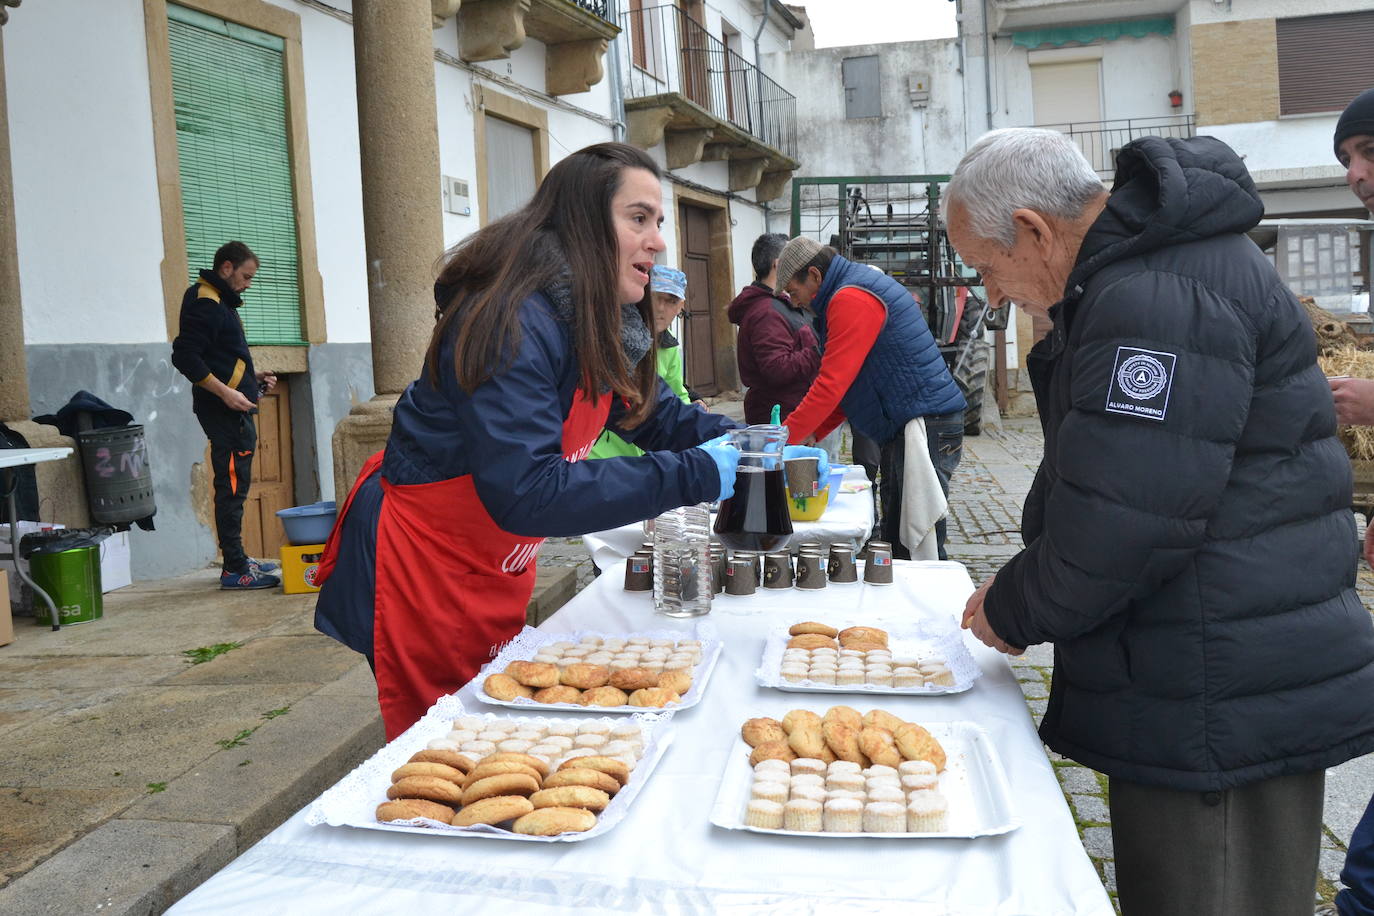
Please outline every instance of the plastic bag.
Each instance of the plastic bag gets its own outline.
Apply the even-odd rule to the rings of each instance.
[[[114,528],[107,525],[87,528],[63,529],[31,533],[22,536],[19,543],[20,557],[27,559],[38,554],[49,554],[86,547],[96,546],[114,533]]]

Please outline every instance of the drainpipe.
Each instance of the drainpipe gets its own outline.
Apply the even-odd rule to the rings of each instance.
[[[991,130],[993,109],[991,86],[991,69],[990,62],[991,44],[990,39],[991,29],[988,0],[982,0],[984,59],[985,106],[986,130]]]
[[[610,64],[612,116],[615,122],[613,126],[613,139],[618,142],[623,142],[626,134],[626,114],[620,55],[620,44],[623,32],[613,40],[608,49]],[[620,25],[619,4],[618,0],[607,0],[607,9],[613,24]]]

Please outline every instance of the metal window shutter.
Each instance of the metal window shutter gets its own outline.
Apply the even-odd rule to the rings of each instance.
[[[1357,95],[1374,84],[1374,56],[1369,52],[1374,45],[1374,11],[1278,19],[1276,25],[1281,115],[1340,111]]]
[[[215,250],[227,240],[242,240],[259,256],[261,265],[240,311],[249,344],[302,344],[298,247],[284,83],[283,42],[280,38],[171,4],[167,5],[178,152],[190,277],[211,264]]]
[[[845,94],[846,119],[881,116],[880,85],[880,71],[878,55],[847,58],[842,59],[842,76]]]

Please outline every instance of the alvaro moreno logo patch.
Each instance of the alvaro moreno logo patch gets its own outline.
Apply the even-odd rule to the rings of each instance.
[[[1130,347],[1118,347],[1106,404],[1107,412],[1147,418],[1161,421],[1165,419],[1177,358],[1175,354]]]

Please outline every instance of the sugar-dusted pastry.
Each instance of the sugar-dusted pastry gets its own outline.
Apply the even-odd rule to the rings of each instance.
[[[567,786],[589,786],[600,790],[611,796],[615,795],[621,788],[619,781],[609,774],[591,768],[574,767],[563,769],[550,774],[543,782],[543,788],[549,789]]]
[[[657,687],[669,690],[680,695],[684,695],[690,690],[692,683],[692,677],[686,669],[672,670],[666,669],[658,678]]]
[[[670,657],[664,663],[663,668],[664,672],[675,671],[689,672],[697,664],[697,660],[690,658],[680,658]]]
[[[540,758],[546,761],[549,761],[561,755],[564,749],[558,745],[544,743],[540,743],[528,749],[526,753],[531,756]]]
[[[835,683],[840,686],[857,686],[865,683],[865,676],[862,670],[847,670],[841,669],[836,675]]]
[[[469,715],[456,718],[452,723],[452,728],[477,732],[482,731],[486,721],[483,717]]]
[[[812,621],[807,621],[792,625],[789,629],[789,635],[794,636],[809,634],[818,634],[832,639],[840,634],[837,629],[826,624]]]
[[[532,661],[539,663],[544,663],[558,665],[564,661],[562,654],[546,651],[540,651],[533,656]]]
[[[576,688],[564,685],[557,685],[537,690],[533,695],[532,699],[540,703],[552,704],[557,703],[571,703],[576,704],[580,702],[581,691]]]
[[[601,753],[610,756],[616,756],[624,754],[637,754],[641,749],[639,742],[635,742],[620,740],[610,740],[601,746]]]
[[[823,828],[825,832],[855,833],[862,831],[862,822],[863,802],[856,799],[842,798],[833,798],[824,803]]]
[[[788,780],[791,786],[795,788],[808,786],[821,787],[825,785],[826,777],[820,774],[812,773],[803,773],[792,775]]]
[[[609,651],[617,651],[624,648],[627,644],[627,639],[620,637],[606,637],[602,643],[602,648]]]
[[[442,764],[430,762],[408,762],[393,772],[391,778],[393,783],[408,776],[433,776],[447,780],[460,786],[464,779],[464,773],[459,769]]]
[[[863,814],[863,824],[865,832],[883,833],[899,833],[905,831],[907,824],[906,810],[901,803],[893,802],[871,802],[865,806]]]
[[[816,801],[808,799],[796,799],[788,802],[784,807],[784,829],[791,831],[810,832],[819,832],[823,829],[822,804]]]
[[[608,683],[610,676],[610,670],[602,665],[583,663],[574,663],[561,669],[559,675],[561,684],[584,690],[602,686]]]
[[[615,657],[607,663],[607,667],[613,673],[629,669],[639,667],[639,663],[638,658],[629,658]]]
[[[820,775],[824,775],[826,771],[826,764],[821,760],[817,758],[810,758],[802,757],[790,762],[790,770],[792,775],[813,774]]]
[[[507,665],[504,673],[510,676],[523,685],[537,689],[555,686],[559,683],[559,669],[555,664],[527,661],[514,661]]]
[[[509,701],[521,697],[530,697],[534,694],[532,689],[522,684],[510,675],[500,673],[490,675],[483,681],[483,689],[492,698],[503,701]]]
[[[489,754],[496,752],[496,747],[495,743],[489,741],[475,740],[468,742],[464,742],[460,748],[461,753],[475,759],[479,759]]]
[[[927,775],[935,776],[937,772],[935,765],[929,761],[921,759],[904,760],[897,768],[899,776],[929,774]]]
[[[593,665],[606,666],[614,659],[614,655],[609,652],[602,651],[595,652],[587,656],[583,659],[583,663]]]
[[[423,817],[444,823],[448,823],[454,812],[453,808],[427,799],[411,798],[402,798],[381,803],[376,810],[376,820],[383,823]]]
[[[924,682],[922,676],[916,669],[907,667],[894,668],[892,675],[894,687],[903,688],[922,686]]]
[[[630,775],[630,767],[620,760],[604,756],[586,756],[578,759],[575,764],[570,761],[566,761],[560,765],[560,770],[576,767],[592,769],[608,774],[614,778],[623,786],[628,782]]]
[[[826,794],[826,800],[841,799],[849,799],[856,800],[862,803],[866,802],[866,791],[861,790],[827,789]]]
[[[458,751],[461,745],[460,742],[448,737],[429,740],[426,746],[429,749],[438,750]]]
[[[754,747],[750,757],[751,766],[765,759],[777,759],[785,762],[789,762],[796,758],[796,754],[785,741],[765,741]]]
[[[874,686],[890,687],[894,686],[894,678],[891,669],[882,668],[880,669],[869,669],[865,674],[865,682]]]
[[[643,688],[656,687],[658,682],[658,675],[644,666],[621,669],[612,672],[609,679],[610,685],[629,692]]]
[[[543,744],[557,747],[564,752],[572,747],[573,738],[566,735],[558,734],[551,734],[543,739]],[[577,732],[573,731],[574,737]]]
[[[747,807],[745,821],[748,826],[769,829],[782,829],[784,822],[784,804],[775,801],[755,799],[750,801]]]
[[[947,667],[942,665],[935,667],[929,671],[923,671],[923,677],[927,684],[946,687],[955,687],[956,681],[952,671]]]
[[[609,722],[592,720],[584,722],[578,724],[574,733],[581,734],[598,734],[610,736],[613,727]]]
[[[461,801],[466,805],[485,798],[503,795],[530,795],[539,789],[540,785],[538,780],[525,774],[509,773],[497,775],[488,776],[471,783],[462,792]]]
[[[494,796],[479,800],[463,807],[451,820],[452,825],[461,827],[482,824],[494,826],[515,819],[531,812],[535,808],[528,798],[516,795],[509,796]]]
[[[497,747],[498,751],[511,752],[525,752],[534,746],[534,742],[526,739],[510,738],[497,743]]]
[[[825,787],[829,790],[838,790],[864,792],[866,788],[866,780],[859,774],[840,773],[828,775],[825,780]]]
[[[948,802],[941,793],[933,791],[912,792],[908,798],[907,811],[907,831],[912,832],[943,832],[947,828]]]
[[[619,688],[607,685],[584,690],[579,700],[582,706],[613,707],[628,705],[628,694]]]
[[[607,733],[611,738],[622,740],[635,739],[642,740],[643,736],[643,732],[640,726],[632,723],[624,723],[611,727]]]
[[[593,647],[580,645],[571,649],[565,650],[562,654],[562,658],[566,660],[578,660],[583,658],[595,651]]]
[[[603,637],[593,634],[587,634],[580,638],[579,644],[585,646],[597,646],[601,645],[603,641]]]
[[[867,779],[872,779],[876,777],[891,777],[895,779],[900,775],[898,769],[894,766],[873,763],[862,771],[862,775]]]
[[[797,648],[812,649],[824,647],[831,648],[838,648],[836,641],[829,637],[818,634],[804,634],[797,636],[793,636],[786,644],[788,648]]]
[[[582,808],[597,812],[604,810],[610,800],[610,795],[600,789],[583,785],[570,785],[558,787],[541,789],[529,797],[535,808],[566,807]]]
[[[599,748],[608,743],[608,737],[601,734],[590,733],[586,734],[580,734],[573,740],[573,747],[580,747]]]
[[[497,752],[480,761],[479,766],[483,764],[490,764],[505,761],[511,761],[523,764],[536,770],[542,776],[546,776],[549,772],[548,767],[536,759],[527,754],[506,752]]]
[[[861,774],[862,768],[859,763],[843,760],[838,760],[828,764],[827,769],[827,775],[844,773]]]
[[[939,786],[938,776],[932,773],[909,774],[901,777],[901,786],[906,792],[933,790],[938,790]]]
[[[408,776],[392,784],[387,791],[387,797],[392,800],[407,798],[425,799],[443,804],[456,805],[461,802],[463,790],[449,780],[434,776]]]
[[[810,785],[790,786],[789,799],[808,799],[823,803],[827,800],[828,794],[823,786]]]
[[[907,759],[924,759],[935,765],[937,772],[944,770],[946,762],[946,755],[941,745],[926,729],[914,723],[904,723],[894,734],[898,750]]]
[[[870,783],[866,791],[867,801],[872,802],[892,802],[901,805],[906,805],[906,795],[897,784],[886,784],[874,785]]]
[[[571,832],[585,832],[596,825],[596,814],[584,808],[558,807],[550,807],[535,810],[517,819],[512,826],[514,832],[527,835],[550,836]]]
[[[430,762],[442,764],[459,770],[464,773],[468,772],[477,764],[474,759],[455,750],[441,750],[428,748],[417,752],[409,758],[409,762]]]
[[[888,766],[894,768],[902,762],[903,757],[896,747],[893,733],[884,728],[866,726],[860,733],[858,742],[860,751],[874,763]]]
[[[465,741],[478,739],[478,731],[454,729],[447,734],[447,739],[456,742],[460,744]]]
[[[790,786],[785,782],[762,779],[756,779],[751,786],[751,797],[755,799],[763,799],[783,804],[790,798]]]
[[[571,736],[578,733],[578,724],[570,722],[558,721],[548,722],[546,729],[547,736]]]
[[[672,690],[658,687],[650,687],[636,690],[631,693],[628,700],[628,705],[640,707],[659,708],[681,703],[681,696]]]
[[[800,683],[808,680],[809,676],[808,668],[804,665],[799,663],[794,663],[781,666],[780,673],[783,679],[790,683]]]
[[[591,756],[600,756],[598,749],[584,748],[574,748],[565,752],[557,765],[559,767],[566,765],[575,758]]]
[[[753,770],[756,777],[760,776],[764,773],[771,772],[779,773],[781,778],[786,779],[790,778],[790,769],[788,761],[780,758],[768,758],[760,760],[753,764]]]
[[[493,728],[488,728],[477,735],[477,740],[485,741],[497,744],[507,739],[509,732],[503,729]]]
[[[576,644],[569,641],[559,641],[547,645],[545,648],[563,651],[575,648]]]

